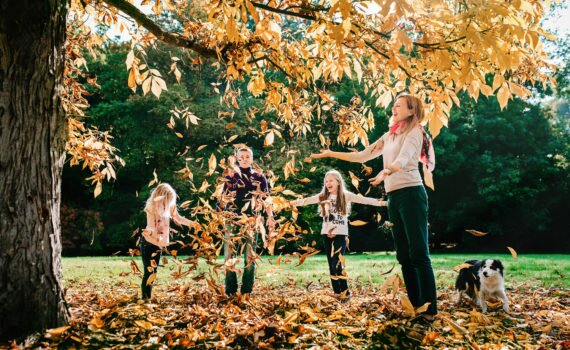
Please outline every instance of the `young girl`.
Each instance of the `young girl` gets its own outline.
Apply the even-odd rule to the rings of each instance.
[[[323,190],[320,193],[311,197],[291,201],[292,206],[301,206],[313,204],[319,204],[319,213],[323,218],[323,224],[321,232],[329,266],[332,286],[335,294],[342,297],[346,297],[351,296],[345,274],[343,275],[344,266],[339,260],[339,255],[345,253],[346,247],[346,239],[348,235],[348,218],[352,202],[362,204],[377,206],[385,206],[386,202],[360,195],[354,194],[346,190],[343,178],[339,172],[335,170],[330,170],[325,174]]]
[[[147,216],[147,226],[142,232],[140,240],[140,250],[144,268],[144,272],[141,286],[143,299],[150,299],[152,290],[152,280],[148,283],[149,277],[157,272],[158,267],[161,255],[161,250],[169,245],[170,223],[171,218],[177,225],[191,226],[195,223],[179,215],[176,206],[176,194],[173,188],[169,184],[163,183],[155,188],[152,192],[146,203],[144,210]]]
[[[417,320],[433,321],[437,311],[436,285],[428,247],[428,198],[422,182],[418,165],[420,161],[431,171],[435,165],[435,157],[432,143],[420,123],[424,118],[424,110],[422,102],[418,97],[408,94],[401,94],[396,99],[392,109],[391,128],[381,138],[360,152],[336,152],[328,150],[310,156],[314,158],[325,158],[330,157],[353,162],[366,162],[383,155],[384,169],[368,182],[374,185],[384,182],[388,198],[388,211],[390,220],[394,225],[392,229],[398,260],[401,265],[404,280],[409,298],[413,306],[417,308],[429,303],[427,311]]]

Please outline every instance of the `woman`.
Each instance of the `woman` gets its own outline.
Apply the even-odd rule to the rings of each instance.
[[[403,94],[397,97],[392,110],[391,125],[390,130],[374,143],[360,152],[335,152],[328,150],[310,156],[314,158],[335,158],[347,161],[363,163],[382,155],[384,169],[369,181],[373,186],[384,182],[388,198],[388,211],[390,219],[393,224],[392,231],[396,247],[397,259],[402,268],[402,272],[409,298],[415,309],[426,303],[430,303],[428,308],[422,315],[421,320],[432,321],[437,313],[437,305],[435,279],[429,255],[427,218],[428,214],[428,203],[426,191],[423,185],[418,166],[420,160],[426,164],[430,170],[434,167],[433,149],[429,140],[420,123],[424,116],[422,101],[413,95]]]

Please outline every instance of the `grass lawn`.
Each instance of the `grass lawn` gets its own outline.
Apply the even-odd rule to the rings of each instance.
[[[502,260],[506,270],[506,288],[515,288],[525,285],[529,287],[553,287],[570,288],[570,255],[528,254],[530,255],[519,255],[518,259],[514,259],[509,255],[491,255]],[[256,284],[277,286],[294,281],[298,284],[328,281],[328,267],[325,255],[316,255],[305,260],[304,264],[297,266],[298,256],[283,256],[279,265],[275,264],[277,256],[271,257],[264,256],[258,266]],[[103,282],[107,283],[119,279],[126,279],[136,284],[140,283],[140,277],[130,274],[129,257],[75,257],[73,258],[63,258],[63,275],[66,284],[80,281]],[[388,275],[401,272],[393,253],[366,253],[364,254],[350,254],[346,256],[349,278],[364,283],[382,283]],[[432,254],[432,260],[439,288],[452,288],[456,274],[452,269],[466,260],[479,258],[481,255],[457,254]],[[158,278],[164,281],[168,275],[168,270],[174,268],[174,264],[170,262],[159,270]],[[206,270],[209,266],[202,262],[196,272],[192,272],[186,279]],[[140,268],[142,269],[140,258],[136,258]],[[392,269],[391,273],[386,273]]]

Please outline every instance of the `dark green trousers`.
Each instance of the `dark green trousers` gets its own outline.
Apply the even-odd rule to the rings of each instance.
[[[429,255],[428,240],[428,203],[427,194],[423,185],[399,189],[388,193],[388,210],[390,221],[394,224],[392,230],[398,261],[401,265],[403,277],[409,298],[413,306],[417,308],[429,301],[430,305],[425,314],[437,315],[437,303],[435,279]]]
[[[235,226],[229,225],[230,227],[225,236],[224,253],[226,261],[232,258],[236,258],[241,253],[243,254],[244,264],[242,279],[242,283],[240,291],[242,294],[251,293],[252,291],[255,279],[255,260],[254,262],[258,233],[255,233],[251,236],[244,232],[240,232],[240,226]],[[237,272],[226,270],[225,277],[225,291],[228,296],[234,295],[237,291],[238,287],[238,281]]]

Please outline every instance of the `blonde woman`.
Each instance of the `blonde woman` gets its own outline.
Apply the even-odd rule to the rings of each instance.
[[[323,218],[323,224],[321,232],[323,239],[323,243],[327,257],[333,290],[335,294],[341,297],[348,297],[350,294],[343,265],[340,261],[339,256],[344,255],[346,248],[346,239],[348,235],[348,217],[350,213],[351,203],[356,203],[377,206],[386,205],[386,202],[373,198],[365,197],[361,195],[354,194],[346,190],[345,184],[341,174],[335,170],[330,170],[325,174],[324,183],[322,190],[319,194],[305,198],[291,201],[291,205],[296,206],[303,206],[313,204],[319,204],[319,213]]]
[[[384,182],[388,198],[388,211],[390,220],[394,225],[392,229],[398,260],[401,265],[404,280],[410,301],[416,308],[430,302],[429,307],[419,320],[432,321],[437,313],[436,285],[428,248],[428,199],[419,170],[418,163],[423,161],[431,172],[435,164],[435,159],[432,144],[420,123],[424,117],[422,101],[414,95],[402,94],[396,98],[392,111],[390,130],[379,139],[361,152],[335,152],[328,150],[310,156],[314,158],[322,158],[331,157],[347,161],[363,163],[383,155],[384,169],[369,181],[373,186]]]
[[[189,226],[194,225],[195,223],[183,217],[178,213],[176,205],[176,192],[169,184],[163,183],[157,186],[152,192],[146,203],[144,210],[147,216],[147,226],[142,232],[140,240],[140,250],[144,269],[141,287],[143,299],[150,299],[152,292],[152,282],[148,283],[149,277],[157,272],[158,267],[161,255],[161,250],[169,245],[170,233],[170,221],[172,220],[175,224]]]

